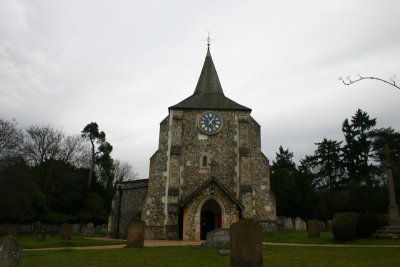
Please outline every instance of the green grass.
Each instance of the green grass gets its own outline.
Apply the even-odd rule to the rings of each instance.
[[[99,240],[87,239],[82,236],[73,236],[71,242],[64,243],[59,240],[58,237],[53,237],[49,235],[46,236],[46,240],[41,241],[37,241],[32,235],[18,235],[18,241],[21,245],[23,249],[43,248],[60,247],[67,247],[101,246],[105,245],[124,244],[126,243],[126,241],[112,240]]]
[[[276,243],[284,243],[307,244],[335,244],[358,245],[400,245],[400,240],[384,240],[371,238],[367,239],[358,239],[353,241],[347,242],[343,242],[335,240],[331,232],[320,232],[320,238],[309,238],[307,232],[291,231],[279,231],[277,232],[263,232],[263,241],[267,242]]]
[[[182,247],[155,247],[148,248],[97,250],[76,250],[68,249],[52,251],[23,251],[22,267],[54,266],[59,267],[106,267],[145,266],[170,267],[174,266],[181,267],[197,267],[230,266],[230,257],[219,255],[218,251],[213,249]],[[361,266],[376,266],[385,267],[400,266],[400,248],[380,247],[299,247],[274,245],[264,248],[264,266],[278,267],[289,266],[346,266],[350,267]],[[322,232],[320,238],[308,238],[307,232],[284,231],[272,233],[263,233],[263,240],[268,242],[279,243],[316,244],[377,245],[400,245],[400,240],[377,240],[373,239],[359,240],[348,243],[336,242],[331,233]],[[19,241],[24,248],[90,246],[117,244],[125,243],[122,241],[90,240],[80,236],[74,236],[72,242],[66,244],[53,237],[49,237],[44,241],[35,241],[31,235],[24,235],[19,237]]]
[[[140,266],[149,267],[183,267],[187,266],[192,267],[199,267],[230,266],[230,257],[219,255],[218,250],[201,248],[195,249],[187,247],[157,247],[159,248],[126,249],[98,250],[72,250],[70,249],[58,251],[37,251],[23,252],[22,267],[44,267],[48,266],[67,267],[107,267],[111,266],[116,267]],[[264,266],[276,267],[297,266],[344,266],[353,267],[357,266],[370,267],[374,266],[386,267],[399,266],[400,262],[400,248],[350,248],[304,247],[270,246],[264,249]]]

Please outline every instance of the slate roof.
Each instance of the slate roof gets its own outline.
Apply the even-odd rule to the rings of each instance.
[[[199,194],[206,188],[212,185],[213,185],[219,188],[240,210],[244,210],[244,207],[236,197],[219,181],[214,177],[212,177],[208,179],[188,196],[180,202],[180,207],[182,208],[186,206],[191,200]]]
[[[224,95],[220,81],[211,56],[209,48],[208,47],[207,53],[203,67],[196,87],[193,95],[185,99],[179,103],[173,106],[169,107],[169,109],[205,109],[228,110],[236,110],[251,111],[251,109],[247,107],[241,105],[235,102]]]

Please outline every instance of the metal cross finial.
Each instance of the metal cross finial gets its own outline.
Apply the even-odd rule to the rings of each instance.
[[[208,47],[210,47],[210,44],[211,40],[209,31],[208,30],[207,44]]]

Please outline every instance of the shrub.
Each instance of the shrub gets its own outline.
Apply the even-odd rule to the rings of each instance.
[[[335,238],[340,241],[350,241],[354,239],[355,237],[355,228],[357,217],[357,213],[347,212],[345,213],[338,213],[334,215],[334,217],[332,227],[332,231]]]
[[[387,225],[387,220],[384,214],[360,214],[357,221],[356,226],[356,237],[359,238],[368,238],[372,235],[378,230],[384,226]]]

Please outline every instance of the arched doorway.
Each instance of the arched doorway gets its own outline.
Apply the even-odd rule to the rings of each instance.
[[[206,240],[206,234],[211,231],[222,227],[222,215],[221,208],[217,201],[211,198],[204,203],[201,209],[201,218],[200,222],[201,222],[200,236],[202,240]]]

